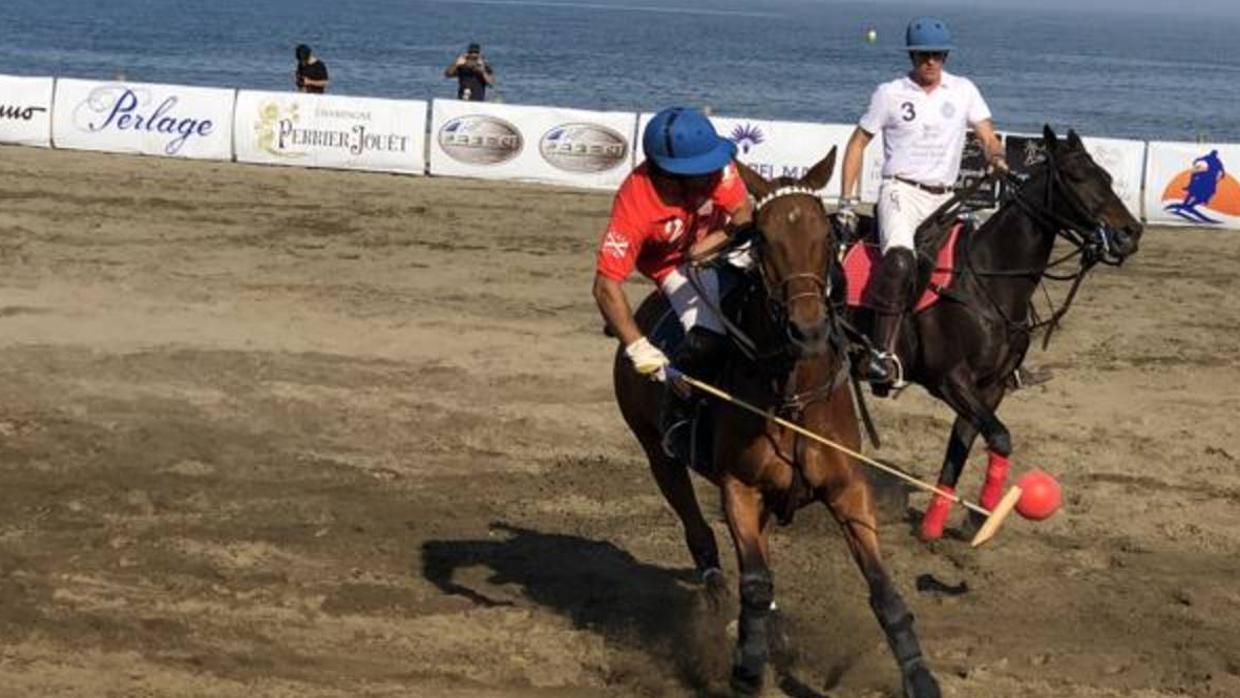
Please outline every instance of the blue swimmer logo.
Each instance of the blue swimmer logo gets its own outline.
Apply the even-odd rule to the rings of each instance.
[[[1179,173],[1169,184],[1163,194],[1164,210],[1192,223],[1205,224],[1219,224],[1223,222],[1207,214],[1240,215],[1240,185],[1227,172],[1216,148],[1194,160],[1190,169]]]
[[[736,126],[732,131],[729,137],[741,150],[742,154],[748,154],[752,148],[765,142],[766,138],[760,127],[747,123],[745,124]]]

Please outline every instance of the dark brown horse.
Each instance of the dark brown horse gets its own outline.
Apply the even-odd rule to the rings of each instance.
[[[1080,260],[1071,278],[1078,281],[1097,263],[1117,264],[1137,250],[1142,228],[1111,188],[1111,176],[1095,163],[1074,131],[1062,142],[1048,126],[1042,134],[1047,158],[1024,183],[1016,182],[1011,196],[977,232],[956,242],[957,276],[938,303],[919,313],[906,316],[896,347],[908,381],[922,386],[957,412],[939,481],[941,487],[954,488],[979,431],[991,456],[981,499],[982,507],[993,508],[1002,491],[1012,447],[1010,432],[995,414],[1014,372],[1021,365],[1037,327],[1030,314],[1030,300],[1043,278],[1056,265],[1049,261],[1059,239],[1076,249],[1064,261]],[[930,511],[923,523],[923,538],[937,538],[947,513],[945,499],[932,504],[931,511],[940,506],[936,531]],[[853,314],[857,325],[864,328],[870,320],[865,310]],[[981,521],[971,513],[969,525],[974,529]]]
[[[894,587],[881,559],[873,499],[861,465],[851,458],[807,440],[775,424],[719,402],[709,402],[705,410],[713,425],[713,462],[698,469],[721,490],[724,511],[739,561],[741,606],[738,644],[732,671],[732,687],[748,694],[759,691],[769,654],[767,632],[774,595],[768,539],[773,517],[788,518],[796,509],[815,502],[825,504],[842,528],[849,549],[869,585],[871,606],[897,660],[907,698],[938,698],[940,688],[923,661],[909,610]],[[751,194],[758,200],[752,249],[756,280],[741,300],[736,328],[751,340],[758,361],[734,351],[721,372],[720,384],[736,396],[856,450],[861,441],[835,312],[828,301],[831,266],[835,265],[833,227],[816,192],[825,186],[834,168],[835,149],[799,180],[783,178],[771,183],[742,165],[739,170]],[[667,456],[661,447],[658,414],[663,387],[637,374],[623,355],[617,351],[614,372],[616,396],[624,418],[644,448],[658,486],[683,523],[689,550],[710,594],[720,594],[724,585],[716,542],[695,498],[686,464]],[[666,311],[666,303],[655,293],[642,304],[636,315],[639,326],[649,335]]]

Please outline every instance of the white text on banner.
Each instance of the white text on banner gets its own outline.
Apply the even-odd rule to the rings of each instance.
[[[845,146],[853,128],[848,126],[795,122],[773,121],[716,116],[710,116],[711,121],[720,135],[729,139],[737,145],[737,159],[768,180],[782,176],[799,178],[826,155],[832,147],[837,147],[836,162],[830,181],[822,190],[822,197],[833,199],[839,196],[840,180]],[[640,115],[637,163],[643,162],[645,155],[640,143],[640,135],[653,117],[653,112]]]
[[[235,90],[225,89],[137,83],[99,82],[60,78],[57,82],[53,120],[53,137],[56,147],[201,159],[231,160],[232,156],[232,122]]]
[[[432,106],[432,127],[430,135],[430,174],[532,181],[611,190],[616,189],[631,169],[635,113],[607,112],[436,99]]]
[[[424,152],[427,103],[423,101],[407,101],[296,93],[241,91],[237,96],[235,129],[237,160],[244,162],[311,167],[325,167],[423,174],[425,170]]]
[[[54,79],[50,77],[23,77],[0,75],[0,143],[7,143],[32,146],[51,147],[51,116]]]
[[[1152,223],[1240,229],[1240,182],[1230,168],[1240,168],[1240,145],[1151,142],[1147,153],[1145,208],[1147,220]]]

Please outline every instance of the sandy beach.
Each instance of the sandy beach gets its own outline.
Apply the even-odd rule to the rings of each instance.
[[[356,697],[517,698],[722,695],[731,649],[724,622],[702,609],[677,520],[662,500],[611,398],[612,352],[589,291],[595,247],[611,196],[542,186],[267,167],[5,147],[0,148],[0,696]],[[947,696],[959,698],[1240,696],[1240,303],[1240,233],[1151,227],[1128,265],[1094,273],[1048,351],[1033,351],[1030,362],[1053,369],[1054,380],[1013,394],[1000,409],[1015,438],[1015,469],[1043,467],[1060,477],[1065,509],[1042,524],[1013,519],[994,544],[978,551],[952,539],[925,546],[905,519],[888,522],[882,534],[891,570],[918,619],[920,638]],[[866,589],[826,511],[808,510],[775,535],[775,587],[788,640],[770,695],[876,698],[899,695],[898,674],[866,602]],[[873,407],[887,442],[876,455],[934,479],[953,415],[916,388]],[[722,546],[728,540],[711,486],[696,480]],[[983,469],[976,456],[961,485],[973,497]],[[651,286],[629,284],[635,301]]]

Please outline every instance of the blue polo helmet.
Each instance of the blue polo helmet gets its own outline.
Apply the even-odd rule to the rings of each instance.
[[[945,22],[937,18],[931,17],[920,17],[912,20],[909,24],[906,31],[906,47],[907,51],[926,52],[946,52],[954,50],[951,34]]]
[[[736,146],[732,141],[719,136],[710,120],[698,110],[687,107],[671,107],[658,112],[647,125],[643,134],[642,144],[646,155],[659,169],[675,175],[690,176],[706,175],[722,170],[735,156]]]

